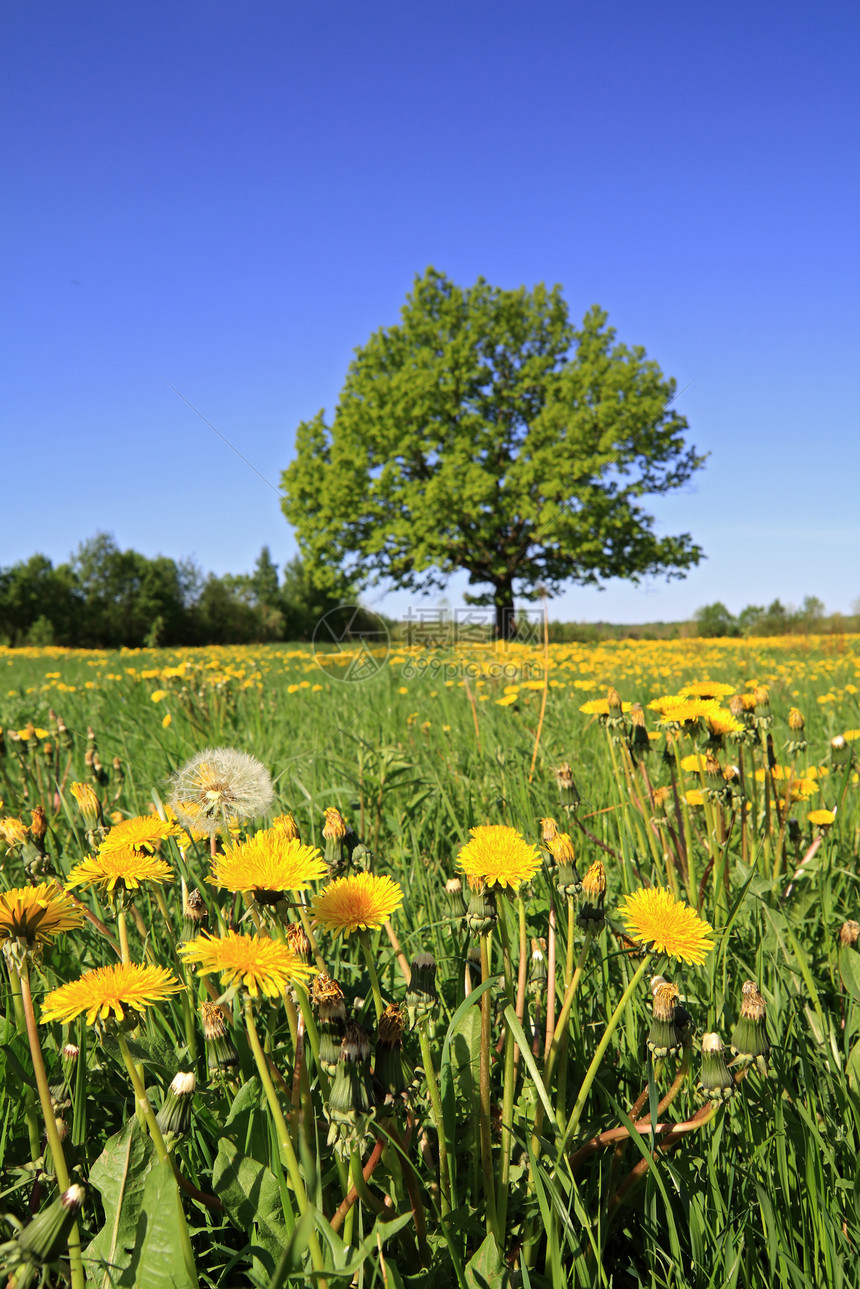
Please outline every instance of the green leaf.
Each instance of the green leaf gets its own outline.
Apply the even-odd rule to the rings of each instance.
[[[138,1221],[138,1239],[134,1256],[134,1289],[197,1289],[198,1283],[186,1223],[176,1179],[168,1159],[153,1166],[147,1175],[142,1198],[142,1209]]]
[[[148,1134],[141,1129],[136,1119],[131,1119],[119,1133],[109,1139],[90,1172],[90,1182],[100,1194],[105,1213],[105,1225],[89,1245],[85,1257],[87,1264],[106,1269],[105,1283],[118,1282],[117,1272],[125,1271],[131,1265],[136,1242],[146,1180],[155,1158],[154,1148]]]
[[[847,992],[852,996],[855,1001],[860,1002],[860,953],[848,946],[843,946],[840,951],[839,960],[839,970],[843,985]]]
[[[468,1289],[500,1289],[511,1282],[493,1234],[488,1234],[465,1268],[465,1278]]]
[[[219,1141],[218,1152],[213,1171],[212,1186],[232,1221],[258,1247],[254,1249],[256,1265],[265,1264],[263,1279],[270,1277],[290,1236],[284,1221],[279,1187],[276,1179],[269,1169],[244,1154],[230,1141],[223,1138]]]

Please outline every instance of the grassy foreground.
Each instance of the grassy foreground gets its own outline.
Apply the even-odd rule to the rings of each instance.
[[[850,925],[858,920],[860,691],[858,636],[788,639],[661,642],[356,653],[285,647],[84,653],[50,649],[0,650],[2,889],[67,877],[122,819],[165,812],[171,774],[204,748],[231,747],[253,754],[271,771],[277,797],[268,815],[240,826],[245,838],[287,811],[338,874],[365,868],[400,883],[404,898],[386,926],[345,939],[313,927],[318,956],[368,1040],[344,1034],[300,984],[249,1006],[242,989],[197,971],[178,948],[192,933],[181,889],[199,890],[210,934],[233,928],[280,941],[289,925],[311,924],[304,895],[271,906],[210,884],[211,840],[179,832],[159,845],[175,879],[162,887],[146,880],[118,917],[118,901],[75,888],[90,918],[28,960],[0,908],[5,948],[0,1159],[6,1227],[0,1254],[16,1289],[40,1278],[148,1289],[281,1284],[671,1286],[855,1285],[860,1227],[860,958]],[[87,971],[119,962],[125,948],[131,963],[169,968],[182,988],[117,1025],[37,1024],[57,1127],[47,1141],[25,997],[30,982],[38,1021],[44,996]],[[445,891],[471,827],[508,824],[542,854],[532,881],[463,916],[471,891]],[[645,948],[619,912],[623,897],[656,887],[698,912],[714,932],[701,964]],[[70,1245],[55,1241],[47,1271],[19,1229],[49,1208],[64,1175],[87,1186]],[[188,1131],[156,1135],[149,1124],[179,1070],[197,1075]],[[211,1063],[199,1005],[220,1000],[236,1064]],[[652,1015],[653,976],[676,985],[668,1022]],[[321,833],[328,808],[339,810],[365,847]],[[81,815],[71,784],[90,784],[102,805],[100,825]],[[754,981],[767,1015],[739,1027]],[[381,1006],[403,1003],[403,1033],[379,1021]],[[572,840],[575,866],[550,839],[549,818]],[[703,1035],[719,1034],[725,1049],[702,1060]],[[648,703],[684,693],[687,706]]]

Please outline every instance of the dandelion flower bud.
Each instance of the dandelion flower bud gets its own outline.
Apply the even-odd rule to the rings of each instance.
[[[348,1022],[341,1045],[329,1099],[324,1106],[324,1112],[329,1122],[328,1142],[342,1159],[348,1159],[354,1150],[360,1150],[368,1133],[374,1112],[371,1092],[369,1067],[370,1045],[365,1031],[356,1022]]]
[[[47,832],[47,819],[45,811],[41,805],[37,805],[31,813],[31,821],[30,832],[33,839],[41,851],[43,848],[42,844]]]
[[[741,1014],[733,1032],[731,1042],[732,1051],[737,1055],[755,1060],[757,1066],[763,1074],[767,1074],[767,1061],[770,1051],[766,1022],[766,1004],[755,981],[746,981],[742,988]]]
[[[841,946],[851,947],[855,946],[860,936],[860,924],[856,921],[850,920],[843,923],[840,929],[839,938]]]
[[[549,843],[549,849],[557,866],[556,885],[559,892],[563,897],[573,897],[579,891],[581,884],[576,868],[574,847],[570,835],[566,833],[558,833]]]
[[[285,929],[285,942],[294,954],[302,960],[306,965],[310,966],[312,962],[312,948],[310,940],[303,927],[300,923],[290,922]]]
[[[37,1266],[47,1265],[57,1260],[65,1251],[68,1236],[82,1207],[85,1195],[85,1187],[74,1183],[35,1217],[29,1223],[17,1236],[14,1242],[22,1262]]]
[[[531,940],[531,955],[529,967],[528,982],[530,992],[541,997],[545,993],[548,977],[548,968],[546,956],[547,944],[545,938],[537,938]]]
[[[607,693],[607,699],[609,714],[610,717],[620,717],[622,713],[622,700],[619,692],[613,686],[609,686]]]
[[[318,1024],[320,1040],[319,1051],[320,1064],[324,1071],[331,1076],[335,1074],[340,1056],[340,1047],[346,1031],[347,1013],[342,988],[326,973],[322,972],[314,979],[311,989],[312,998],[318,1009]]]
[[[597,860],[588,870],[582,881],[582,893],[583,903],[576,920],[579,926],[596,934],[603,927],[605,920],[603,908],[606,889],[606,880],[604,864]]]
[[[487,935],[495,926],[498,918],[496,900],[495,887],[487,886],[481,878],[473,879],[469,878],[471,893],[466,915],[466,923],[469,930],[473,935]]]
[[[416,1024],[427,1020],[438,1008],[438,994],[436,986],[437,965],[434,955],[427,953],[421,953],[414,958],[411,965],[410,982],[406,992],[405,1001],[411,1028],[415,1028]]]
[[[654,986],[652,981],[653,1003],[653,1017],[647,1041],[648,1050],[657,1058],[663,1058],[680,1049],[682,1041],[681,1034],[676,1024],[676,1009],[679,992],[676,985],[666,982]]]
[[[559,830],[556,819],[549,817],[539,819],[541,830],[541,841],[549,850],[551,841],[558,835]]]
[[[788,723],[791,730],[796,733],[801,733],[804,731],[805,723],[802,713],[797,708],[792,707],[789,712]]]
[[[719,1103],[725,1102],[734,1095],[736,1088],[733,1076],[726,1066],[722,1041],[716,1032],[704,1034],[702,1041],[702,1064],[700,1076],[697,1085],[697,1091],[704,1099]]]
[[[272,829],[284,834],[287,840],[295,840],[300,841],[300,834],[298,826],[292,814],[288,813],[275,818],[272,823]]]
[[[192,1072],[178,1072],[170,1084],[162,1106],[155,1118],[163,1134],[172,1133],[177,1136],[186,1134],[191,1123],[192,1100],[196,1085],[196,1075]]]
[[[769,690],[764,686],[757,686],[754,691],[755,705],[754,709],[755,723],[760,728],[765,728],[771,725],[773,719],[770,707]]]
[[[571,767],[568,762],[564,762],[556,771],[556,778],[559,790],[560,800],[563,807],[568,810],[576,808],[580,800],[580,796],[573,779]]]
[[[210,1071],[216,1069],[231,1069],[239,1064],[238,1052],[228,1031],[223,1008],[217,1003],[205,1001],[201,1004],[203,1030],[207,1053],[207,1067]]]
[[[458,877],[452,877],[445,883],[445,890],[451,918],[455,921],[460,921],[466,915],[466,904],[463,894],[462,880]]]
[[[190,941],[204,928],[208,917],[208,911],[201,892],[195,888],[188,892],[183,878],[183,940]]]
[[[830,740],[831,761],[834,766],[842,766],[848,764],[851,758],[851,746],[841,733]]]
[[[645,722],[645,715],[641,703],[636,702],[631,704],[630,715],[632,724],[629,745],[631,753],[634,757],[641,757],[650,751],[651,744]]]
[[[390,1004],[384,1010],[379,1020],[376,1046],[374,1075],[376,1084],[381,1091],[383,1103],[390,1103],[402,1097],[410,1082],[410,1073],[404,1061],[402,1050],[402,1038],[404,1027],[404,1017],[401,1007],[397,1004]]]

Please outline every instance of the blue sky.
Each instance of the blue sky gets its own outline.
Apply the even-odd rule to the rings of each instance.
[[[499,287],[561,282],[574,319],[597,301],[623,341],[642,345],[678,383],[692,442],[712,455],[688,488],[653,505],[661,532],[691,531],[709,557],[682,582],[570,590],[550,606],[555,618],[627,621],[679,618],[718,598],[732,608],[817,593],[830,610],[847,612],[860,595],[860,516],[858,512],[860,301],[859,4],[851,0],[820,6],[786,0],[714,6],[526,2],[294,3],[289,0],[124,3],[6,2],[2,47],[3,143],[3,519],[0,566],[42,550],[57,562],[99,528],[147,554],[191,555],[215,572],[249,570],[263,542],[280,563],[296,551],[274,491],[196,416],[169,381],[275,486],[291,456],[295,425],[335,402],[352,352],[379,326],[393,324],[414,276],[431,264],[465,286],[481,275]],[[375,589],[366,598],[399,615],[408,597]],[[454,578],[447,598],[456,605],[463,584]]]

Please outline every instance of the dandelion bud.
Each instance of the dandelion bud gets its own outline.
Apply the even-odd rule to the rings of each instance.
[[[604,864],[597,860],[588,870],[582,881],[582,892],[583,904],[577,916],[577,925],[596,934],[603,927],[605,920],[603,908],[606,889],[606,880]]]
[[[319,1050],[319,1062],[324,1071],[331,1076],[335,1074],[340,1056],[340,1047],[346,1031],[347,1015],[343,992],[340,987],[327,973],[322,972],[314,978],[311,990],[312,998],[318,1009],[318,1024],[320,1041]]]
[[[370,872],[373,865],[374,855],[371,849],[358,839],[356,834],[353,830],[349,830],[345,839],[344,844],[348,851],[349,869],[353,872]]]
[[[654,1057],[663,1058],[680,1049],[682,1041],[681,1034],[676,1024],[676,1008],[679,992],[676,986],[668,982],[660,983],[655,987],[652,981],[653,1001],[653,1017],[647,1041],[647,1047]]]
[[[700,1076],[697,1085],[697,1091],[704,1099],[719,1103],[727,1101],[734,1095],[736,1088],[733,1076],[727,1067],[723,1053],[723,1044],[718,1034],[712,1032],[704,1035],[702,1041],[702,1064]]]
[[[860,923],[853,921],[845,921],[840,929],[839,938],[841,946],[851,947],[855,946],[860,936]]]
[[[556,885],[560,895],[564,897],[573,897],[579,891],[581,884],[575,865],[575,854],[571,836],[566,833],[558,833],[549,843],[549,849],[557,866]]]
[[[205,1001],[201,1004],[203,1031],[207,1053],[207,1067],[210,1071],[218,1068],[229,1069],[239,1064],[238,1052],[228,1031],[223,1008],[217,1003]]]
[[[548,968],[546,956],[547,944],[545,938],[537,938],[531,940],[531,957],[529,966],[528,983],[530,992],[541,997],[546,991],[548,976]]]
[[[571,767],[568,762],[564,762],[555,772],[562,806],[569,810],[574,809],[579,805],[580,795],[574,782]]]
[[[405,1063],[402,1052],[402,1038],[404,1026],[404,1016],[399,1004],[390,1004],[383,1012],[378,1024],[374,1074],[376,1083],[382,1094],[382,1103],[389,1103],[393,1100],[400,1098],[410,1083],[410,1073]]]
[[[370,1045],[365,1031],[356,1022],[347,1022],[329,1098],[324,1105],[324,1112],[329,1123],[328,1142],[342,1159],[347,1159],[356,1150],[360,1150],[367,1135],[374,1112],[371,1092],[369,1067]]]
[[[636,702],[631,704],[630,713],[632,725],[629,745],[631,753],[634,757],[642,756],[650,751],[650,740],[645,722],[645,715],[641,703]]]
[[[741,1014],[733,1033],[730,1046],[735,1054],[755,1061],[758,1068],[763,1074],[767,1074],[767,1058],[770,1052],[770,1044],[768,1039],[766,1021],[766,1004],[755,981],[748,981],[743,984],[742,993]]]
[[[284,835],[289,840],[295,840],[300,841],[300,834],[298,826],[292,814],[286,812],[284,815],[278,816],[272,821],[272,829]]]
[[[433,954],[421,953],[414,958],[411,965],[410,981],[405,998],[411,1028],[433,1015],[438,1008],[438,993],[436,987],[437,964]]]
[[[622,713],[622,700],[618,691],[611,685],[607,692],[607,698],[609,717],[619,717]]]
[[[310,940],[303,927],[300,923],[290,922],[285,929],[285,942],[294,954],[306,965],[312,965],[312,948]]]
[[[558,834],[559,830],[556,820],[550,817],[539,819],[541,830],[541,840],[543,845],[548,849],[551,842]]]
[[[54,1262],[65,1252],[68,1236],[82,1207],[85,1195],[85,1188],[78,1184],[73,1184],[35,1217],[18,1234],[14,1242],[22,1262],[28,1263],[32,1266],[43,1266]]]
[[[47,820],[45,810],[41,805],[37,805],[31,813],[31,822],[30,833],[39,849],[42,849],[47,830]]]
[[[457,877],[452,877],[446,883],[445,888],[451,919],[459,922],[465,916],[466,910],[466,903],[463,895],[462,880]]]
[[[802,713],[797,708],[792,707],[789,712],[788,723],[791,730],[796,733],[801,733],[804,731],[805,723]]]
[[[845,738],[841,734],[836,736],[830,741],[831,761],[834,766],[840,766],[848,764],[851,758],[851,747]]]
[[[92,832],[102,824],[102,811],[101,804],[92,787],[88,784],[73,782],[71,786],[71,792],[77,804],[85,825],[87,832]]]
[[[196,1075],[192,1072],[178,1072],[170,1084],[163,1104],[155,1118],[163,1134],[172,1133],[177,1136],[186,1134],[191,1123],[192,1100],[196,1085]]]
[[[74,739],[72,734],[66,726],[61,716],[56,716],[57,730],[57,736],[64,750],[71,751],[74,744]]]
[[[772,716],[770,708],[769,693],[768,689],[764,686],[757,686],[754,691],[754,696],[755,702],[754,711],[755,723],[760,728],[766,728],[772,724]]]
[[[482,879],[477,879],[474,883],[470,877],[469,882],[471,893],[466,915],[466,923],[469,930],[473,935],[486,935],[495,927],[498,918],[496,902],[495,888],[486,886]]]
[[[201,892],[196,887],[188,892],[183,878],[183,940],[190,941],[203,929],[208,918],[208,911]]]

